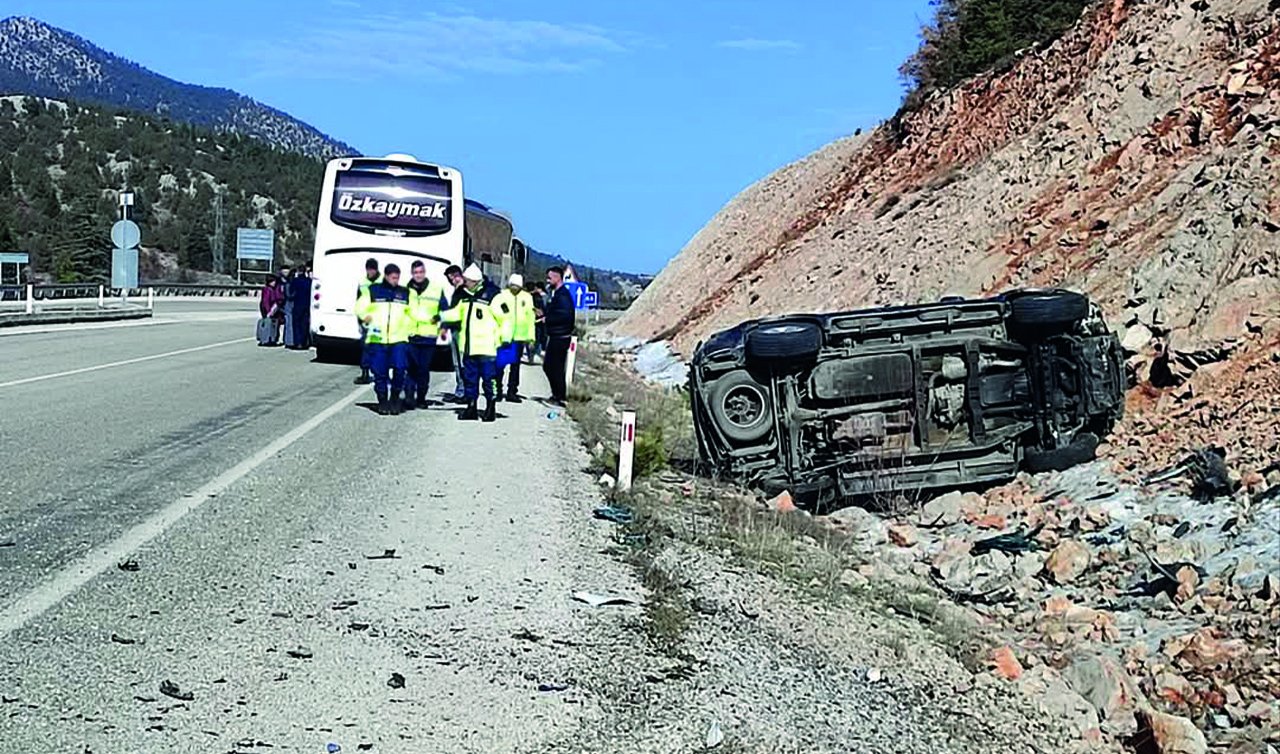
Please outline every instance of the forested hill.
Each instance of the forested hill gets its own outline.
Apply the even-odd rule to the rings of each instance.
[[[321,160],[273,147],[255,139],[129,112],[32,97],[0,97],[0,251],[29,251],[35,272],[63,282],[100,280],[109,275],[110,226],[117,217],[116,192],[126,185],[135,192],[134,218],[143,229],[143,247],[158,248],[176,255],[177,265],[186,270],[213,270],[220,201],[224,272],[233,266],[236,227],[268,227],[276,229],[278,258],[302,259],[311,255],[315,206],[323,175]]]
[[[102,49],[75,34],[31,18],[15,17],[0,20],[0,94],[25,94],[130,109],[182,122],[256,137],[272,145],[322,158],[352,154],[357,151],[296,118],[229,89],[208,87],[176,81]]]

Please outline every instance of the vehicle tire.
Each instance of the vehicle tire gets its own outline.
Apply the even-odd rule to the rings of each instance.
[[[1024,457],[1023,468],[1030,473],[1040,473],[1052,471],[1063,471],[1074,466],[1095,460],[1097,448],[1100,442],[1099,438],[1095,435],[1086,432],[1077,435],[1071,444],[1065,447],[1051,450],[1036,450],[1028,449]]]
[[[730,440],[741,443],[755,442],[767,435],[772,425],[772,411],[768,390],[743,369],[725,373],[708,387],[708,412],[718,428]]]
[[[1070,291],[1051,289],[1028,289],[1016,291],[1006,295],[1010,308],[1010,322],[1015,328],[1031,334],[1064,332],[1071,329],[1088,315],[1088,300],[1084,295]]]
[[[821,348],[823,341],[821,328],[815,323],[802,321],[780,322],[762,324],[748,333],[746,344],[746,352],[748,359],[770,361],[810,360],[815,359]]]
[[[335,347],[329,346],[315,345],[315,360],[320,363],[331,364],[338,363],[339,352]]]

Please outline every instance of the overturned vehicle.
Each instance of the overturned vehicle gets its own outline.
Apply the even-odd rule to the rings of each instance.
[[[690,390],[700,459],[711,472],[772,493],[788,490],[801,505],[814,508],[938,489],[988,485],[1010,480],[1019,471],[1059,470],[1092,459],[1100,440],[1122,415],[1126,385],[1121,347],[1096,306],[1083,294],[1059,289],[1022,289],[984,300],[945,299],[938,303],[827,314],[793,315],[748,321],[701,342],[690,364]]]

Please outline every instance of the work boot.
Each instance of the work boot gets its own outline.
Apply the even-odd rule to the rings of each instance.
[[[400,403],[400,405],[402,412],[410,412],[416,409],[416,404],[411,395],[406,395]]]
[[[486,399],[486,406],[483,415],[483,422],[489,423],[496,421],[496,399]]]
[[[353,384],[360,385],[372,384],[372,380],[369,369],[366,368],[362,368],[361,373],[353,382]]]
[[[458,419],[462,421],[476,421],[479,417],[476,401],[473,400],[468,402],[468,403],[464,410],[458,414]]]
[[[516,404],[522,403],[523,399],[513,390],[507,392],[505,400],[508,402]]]
[[[376,413],[385,416],[390,414],[390,405],[387,397],[383,395],[379,395],[377,398],[377,405],[375,409]]]
[[[403,403],[398,395],[391,398],[389,405],[391,415],[400,415],[403,410]]]
[[[430,408],[430,403],[425,394],[418,396],[416,403],[416,408],[424,410]]]

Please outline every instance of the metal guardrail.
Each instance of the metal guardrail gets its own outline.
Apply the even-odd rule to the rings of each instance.
[[[35,300],[93,299],[102,296],[106,298],[119,298],[122,294],[121,289],[91,283],[87,284],[12,285],[0,285],[0,301],[18,302],[26,300],[29,286]],[[238,297],[257,296],[261,289],[257,286],[205,284],[165,283],[151,283],[122,292],[131,297],[144,296],[149,289],[156,296],[193,296]]]

